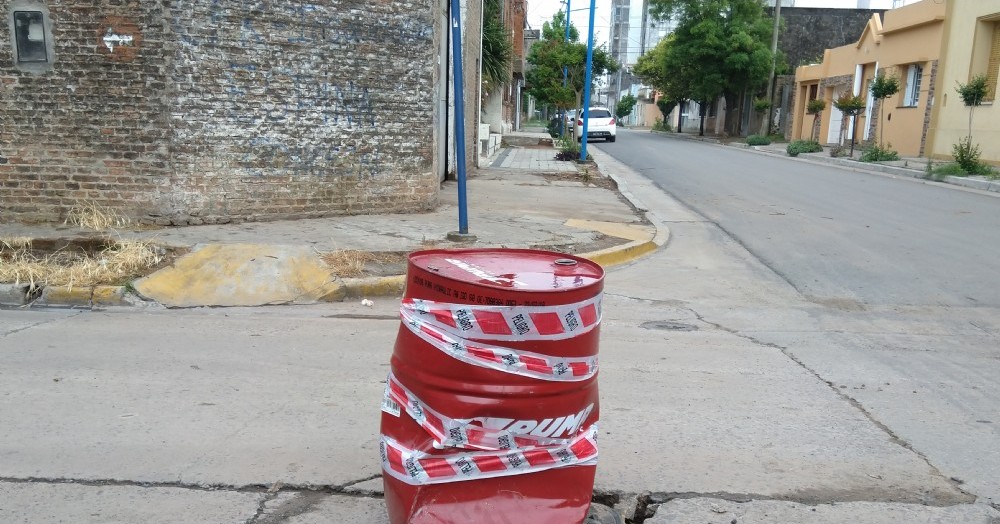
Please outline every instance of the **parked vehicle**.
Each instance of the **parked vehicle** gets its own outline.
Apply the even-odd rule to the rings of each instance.
[[[610,110],[605,107],[596,106],[589,108],[588,112],[587,133],[588,141],[594,138],[603,138],[609,142],[616,142],[616,122]],[[582,115],[576,119],[574,135],[578,142],[582,142],[583,124]]]
[[[566,132],[572,132],[574,128],[574,124],[576,121],[576,110],[566,110],[565,115]]]

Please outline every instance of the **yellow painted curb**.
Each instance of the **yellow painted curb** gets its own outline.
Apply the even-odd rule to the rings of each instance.
[[[603,266],[608,267],[619,265],[635,260],[656,250],[658,246],[654,241],[635,241],[623,245],[583,254],[577,255],[595,262]]]
[[[393,275],[395,276],[361,278],[344,280],[344,288],[346,292],[345,298],[361,298],[377,296],[387,296],[402,295],[405,285],[406,279],[406,275]]]
[[[129,305],[125,300],[125,288],[120,286],[97,286],[93,289],[92,302],[94,306],[122,306]]]
[[[42,292],[42,296],[38,299],[38,304],[47,305],[84,306],[90,306],[94,288],[81,286],[46,286]]]

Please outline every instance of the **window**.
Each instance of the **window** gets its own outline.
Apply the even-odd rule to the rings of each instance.
[[[919,64],[911,64],[908,69],[906,84],[903,100],[903,107],[915,107],[919,105],[920,88],[923,72],[923,66]]]
[[[18,63],[44,63],[48,61],[44,13],[40,11],[14,11],[14,25],[16,57]]]
[[[993,29],[992,40],[987,69],[987,92],[984,100],[991,102],[995,100],[995,94],[997,89],[998,73],[1000,73],[1000,23],[993,23]]]

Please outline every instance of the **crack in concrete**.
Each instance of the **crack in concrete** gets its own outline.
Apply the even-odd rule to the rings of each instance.
[[[266,509],[267,504],[272,500],[277,497],[277,493],[273,493],[262,498],[258,505],[255,515],[248,519],[244,524],[254,524],[258,523],[260,518],[264,513]]]
[[[967,502],[974,502],[977,497],[961,488],[960,483],[945,475],[935,466],[931,462],[927,456],[915,448],[907,441],[898,435],[884,423],[878,420],[856,399],[848,395],[831,381],[827,380],[797,357],[786,347],[763,341],[751,336],[706,319],[694,309],[687,308],[698,320],[716,328],[744,339],[756,345],[777,350],[814,377],[827,385],[830,390],[857,410],[870,422],[887,435],[892,443],[900,446],[916,455],[931,469],[931,473],[943,479],[957,491],[971,500]]]
[[[73,318],[82,314],[89,310],[83,310],[73,309],[77,313],[63,317],[49,319],[33,324],[1,333],[0,332],[0,337],[4,337],[37,327],[67,319]],[[26,308],[29,306],[24,306],[16,309]],[[42,308],[32,308],[38,310]],[[59,309],[65,309],[64,307]]]
[[[100,487],[109,486],[147,488],[166,488],[183,489],[197,491],[228,491],[242,493],[265,493],[269,494],[311,492],[318,492],[330,495],[334,494],[364,498],[379,498],[376,494],[353,493],[346,490],[352,486],[381,477],[380,473],[338,485],[286,484],[279,482],[271,484],[255,484],[239,485],[216,483],[203,484],[155,481],[150,482],[115,479],[81,479],[50,477],[0,477],[0,483],[23,484],[73,484],[85,486]]]
[[[258,516],[255,520],[249,521],[245,524],[279,524],[283,522],[287,522],[291,518],[311,512],[318,504],[327,498],[333,496],[333,494],[320,492],[298,492],[295,497],[283,502],[271,510],[269,514],[263,515],[266,510],[266,505],[277,498],[277,493],[267,499],[261,506],[261,511],[258,512]]]
[[[626,523],[631,524],[639,524],[654,516],[661,506],[675,500],[711,499],[740,504],[746,504],[758,501],[771,501],[790,502],[810,506],[826,505],[837,503],[862,502],[905,504],[919,506],[951,507],[972,504],[975,500],[957,501],[952,503],[938,504],[925,502],[888,500],[860,496],[830,496],[835,494],[817,491],[807,492],[783,496],[765,495],[748,493],[716,492],[699,493],[695,492],[645,492],[640,494],[624,496],[626,500],[630,500],[632,505],[626,508]],[[1000,504],[993,503],[989,505],[1000,512]]]

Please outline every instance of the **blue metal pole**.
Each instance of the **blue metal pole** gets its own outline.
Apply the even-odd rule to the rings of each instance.
[[[590,5],[589,25],[588,34],[588,43],[585,74],[583,115],[582,121],[583,123],[582,132],[580,160],[587,161],[587,142],[588,124],[590,101],[590,91],[592,71],[594,35],[595,11],[595,6],[596,0],[591,0]]]
[[[461,29],[461,21],[459,0],[451,0],[451,16],[454,70],[455,116],[455,126],[456,168],[458,187],[459,224],[459,234],[468,234],[468,215],[466,191],[466,163],[463,78]]]
[[[565,41],[569,43],[570,29],[570,0],[566,0],[565,27]],[[563,72],[563,87],[566,87],[568,75],[568,67],[564,65]],[[563,126],[565,125],[565,108],[561,117],[560,128],[560,134],[564,134]]]

